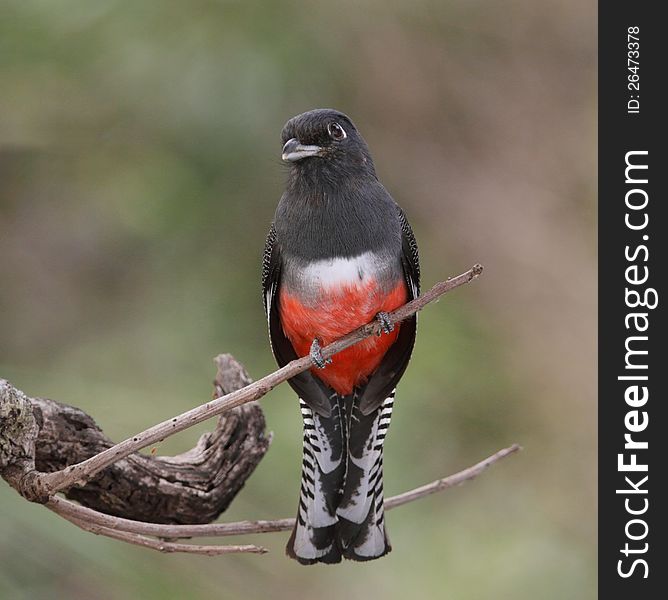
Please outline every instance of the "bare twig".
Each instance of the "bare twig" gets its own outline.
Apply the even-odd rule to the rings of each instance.
[[[52,496],[45,506],[67,520],[77,520],[116,530],[161,538],[171,539],[197,537],[215,537],[284,531],[291,529],[294,524],[294,519],[290,518],[271,520],[251,520],[227,523],[219,523],[184,525],[161,524],[133,520],[105,514],[77,504],[58,496]]]
[[[310,368],[312,364],[310,356],[306,356],[292,361],[285,366],[240,390],[213,400],[147,429],[86,460],[52,473],[34,473],[29,483],[35,498],[45,501],[56,493],[73,485],[85,483],[97,473],[114,463],[141,449],[240,405],[261,398],[279,384]],[[393,322],[400,322],[414,314],[447,292],[476,278],[482,273],[482,265],[476,265],[465,273],[436,284],[427,292],[396,310],[389,315]],[[321,349],[323,357],[328,358],[380,331],[380,325],[376,320],[361,327]]]
[[[294,518],[194,525],[170,525],[141,522],[103,514],[58,497],[52,497],[46,505],[49,509],[76,524],[84,522],[91,526],[120,532],[165,538],[214,537],[275,532],[291,530],[294,525]],[[490,466],[522,449],[517,443],[501,450],[472,466],[457,473],[385,500],[385,508],[389,510],[429,495],[464,483],[475,478]]]
[[[128,531],[114,529],[85,520],[81,520],[68,516],[60,515],[71,523],[85,531],[95,534],[166,553],[186,553],[213,556],[235,553],[249,553],[262,554],[268,552],[266,548],[255,545],[204,545],[179,543],[156,539]]]
[[[516,452],[522,449],[519,444],[514,444],[509,447],[503,449],[474,465],[457,473],[387,499],[385,502],[385,506],[388,510],[405,504],[443,490],[460,485],[478,476],[491,465]]]

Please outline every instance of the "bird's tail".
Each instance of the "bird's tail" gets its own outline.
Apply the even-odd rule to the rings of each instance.
[[[317,414],[300,398],[300,406],[304,424],[302,479],[297,519],[286,549],[288,555],[303,564],[340,562],[342,557],[358,561],[372,560],[388,553],[391,548],[385,529],[383,499],[382,455],[384,441],[391,418],[394,396],[394,390],[379,407],[367,416],[360,411],[358,398],[354,396],[334,396],[331,417],[325,418]]]
[[[340,502],[346,468],[345,451],[346,430],[345,411],[342,398],[335,397],[332,407],[332,415],[328,418],[322,417],[316,413],[300,398],[300,405],[304,426],[302,477],[299,504],[296,522],[286,549],[288,555],[303,564],[312,564],[317,562],[336,563],[341,561],[341,550],[336,541],[337,508]]]
[[[344,558],[360,561],[372,560],[390,552],[391,546],[385,528],[383,486],[383,449],[384,441],[391,419],[395,392],[393,391],[377,409],[368,415],[364,415],[359,408],[358,398],[354,397],[350,408],[347,466],[343,491],[336,513],[338,520],[336,527],[337,541]]]

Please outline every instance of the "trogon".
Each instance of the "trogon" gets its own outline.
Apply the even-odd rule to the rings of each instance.
[[[286,186],[268,234],[263,259],[262,287],[273,353],[280,367],[298,357],[310,355],[314,367],[288,381],[299,397],[304,432],[301,488],[296,523],[285,552],[303,564],[340,562],[342,558],[363,561],[381,557],[391,550],[385,527],[383,507],[383,446],[392,413],[396,385],[407,367],[416,336],[416,316],[394,325],[387,314],[418,295],[420,274],[417,244],[405,214],[378,180],[368,146],[348,116],[335,110],[316,109],[289,119],[282,130],[282,159],[289,165]],[[324,361],[320,348],[373,319],[379,319],[383,331],[335,355],[332,360]]]

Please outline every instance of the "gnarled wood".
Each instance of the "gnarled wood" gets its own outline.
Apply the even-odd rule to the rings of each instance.
[[[111,465],[95,476],[86,485],[70,487],[65,494],[85,506],[112,515],[148,522],[192,524],[212,522],[226,509],[267,451],[270,441],[265,432],[265,419],[258,403],[248,403],[221,415],[213,432],[203,434],[194,448],[183,454],[171,457],[154,457],[136,453]],[[2,474],[13,485],[25,485],[25,477],[34,466],[40,472],[53,472],[91,457],[114,445],[87,413],[77,408],[44,398],[29,398],[5,382],[0,388],[0,404],[4,417],[1,428],[14,427],[0,435],[2,439],[13,440],[11,449],[6,441],[2,453],[7,455],[5,467],[12,463],[11,472]],[[252,382],[243,367],[230,355],[221,355],[215,359],[218,366],[214,396],[235,391]],[[33,467],[29,460],[31,442],[35,448],[35,463]],[[27,402],[32,409],[34,425],[26,411]],[[19,424],[25,430],[23,435],[18,435]]]

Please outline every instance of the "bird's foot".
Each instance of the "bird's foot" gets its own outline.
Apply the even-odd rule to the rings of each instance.
[[[391,319],[389,313],[382,311],[376,314],[376,320],[380,323],[382,331],[386,334],[391,333],[394,329],[394,324]]]
[[[322,356],[321,347],[319,340],[315,338],[312,343],[309,354],[312,361],[315,366],[320,369],[324,369],[326,365],[332,363],[332,359],[330,358],[326,359]]]

